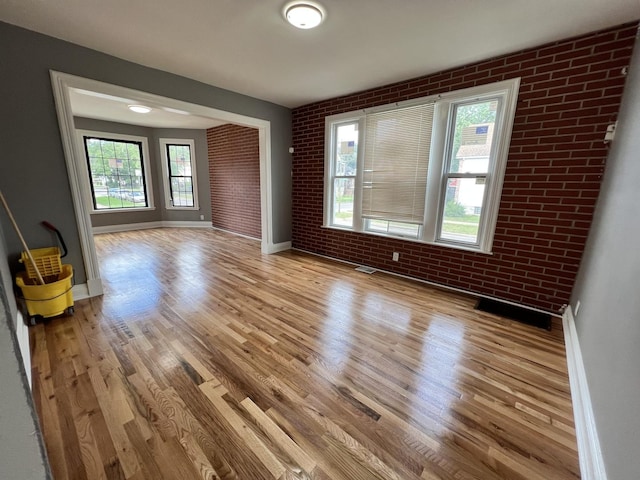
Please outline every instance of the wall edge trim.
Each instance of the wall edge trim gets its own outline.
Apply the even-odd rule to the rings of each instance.
[[[604,461],[597,432],[596,424],[590,397],[587,379],[574,318],[570,304],[565,311],[562,318],[567,362],[577,442],[581,475],[583,480],[607,480]]]
[[[80,300],[92,297],[95,295],[90,295],[89,290],[87,283],[83,283],[81,284],[77,284],[72,286],[72,294],[74,301]]]
[[[286,241],[288,242],[284,242],[268,245],[268,249],[265,253],[270,254],[277,253],[282,251],[289,250],[292,248],[292,242],[290,241]]]

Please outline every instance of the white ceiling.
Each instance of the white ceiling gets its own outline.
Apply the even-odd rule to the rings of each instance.
[[[215,119],[193,115],[188,112],[171,109],[159,104],[151,104],[145,100],[141,101],[135,98],[125,98],[79,89],[71,88],[69,94],[72,111],[75,116],[157,128],[207,129],[226,123]],[[127,106],[134,104],[142,104],[151,108],[151,112],[143,114],[132,112]]]
[[[292,107],[430,73],[619,24],[640,18],[640,0],[320,0],[327,11],[326,21],[315,30],[300,30],[288,25],[281,16],[285,0],[72,0],[0,0],[0,20],[40,32],[125,59],[286,106]]]

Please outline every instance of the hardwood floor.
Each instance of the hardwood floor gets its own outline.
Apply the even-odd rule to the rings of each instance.
[[[346,479],[502,479],[553,480],[580,478],[561,326],[555,321],[551,333],[473,310],[474,299],[380,273],[369,275],[355,271],[353,267],[294,251],[261,256],[258,242],[211,230],[167,229],[99,235],[95,237],[105,289],[104,297],[76,302],[76,315],[51,320],[32,328],[33,393],[55,479]]]

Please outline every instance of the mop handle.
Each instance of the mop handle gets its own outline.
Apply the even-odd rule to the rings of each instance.
[[[14,228],[31,263],[36,273],[38,281],[40,285],[44,285],[45,282],[26,243],[11,212],[7,203],[1,191],[0,192],[0,199]]]

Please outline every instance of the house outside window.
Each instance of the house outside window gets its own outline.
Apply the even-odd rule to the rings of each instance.
[[[492,244],[518,91],[519,78],[498,83],[400,103],[326,117],[325,207],[324,226],[328,228],[345,229],[360,232],[489,253]]]
[[[118,210],[128,211],[153,208],[150,185],[148,175],[149,170],[148,159],[148,146],[146,138],[102,132],[78,131],[85,154],[87,181],[90,187],[90,201],[92,205],[92,213],[97,213]]]
[[[196,175],[195,143],[193,139],[163,139],[159,140],[163,166],[163,175],[167,209],[181,209],[198,210],[197,182]]]

